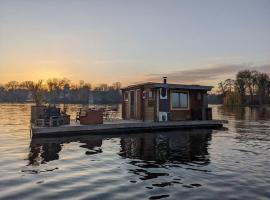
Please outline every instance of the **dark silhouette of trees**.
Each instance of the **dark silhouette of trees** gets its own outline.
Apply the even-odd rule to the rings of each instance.
[[[46,81],[40,81],[36,82],[30,81],[24,81],[20,83],[16,81],[11,81],[5,84],[0,85],[0,102],[25,102],[31,100],[39,104],[43,101],[51,103],[89,103],[89,98],[91,92],[92,99],[94,96],[94,102],[101,103],[120,103],[121,99],[120,89],[121,87],[121,82],[116,82],[110,85],[106,84],[107,83],[100,84],[94,87],[89,83],[82,80],[80,80],[77,84],[66,78],[61,79],[53,78]]]
[[[270,79],[268,75],[264,73],[260,74],[259,74],[257,78],[258,89],[257,90],[257,94],[259,97],[259,103],[261,104],[265,104],[267,99],[270,95]]]
[[[44,89],[42,83],[43,85],[43,81],[41,80],[39,80],[39,81],[35,83],[32,81],[25,81],[21,83],[21,87],[22,87],[29,90],[31,93],[33,99],[37,106],[40,106],[42,103],[44,99],[43,94]]]
[[[270,79],[268,74],[259,72],[254,70],[242,70],[244,71],[239,71],[236,76],[236,80],[228,79],[223,82],[221,81],[218,85],[219,90],[223,97],[223,99],[227,99],[227,101],[224,101],[225,104],[229,102],[230,104],[251,105],[255,105],[269,103],[270,94],[269,89],[270,91]]]

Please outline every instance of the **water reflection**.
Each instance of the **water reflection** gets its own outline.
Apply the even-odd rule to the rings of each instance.
[[[122,157],[131,159],[130,164],[139,165],[144,168],[157,167],[162,164],[167,163],[186,163],[193,162],[202,165],[207,165],[210,161],[208,153],[208,144],[211,139],[211,134],[212,130],[191,130],[189,131],[179,131],[163,133],[149,133],[121,135],[104,135],[71,137],[55,138],[32,138],[30,145],[30,150],[28,158],[29,162],[29,165],[35,165],[44,164],[51,161],[59,159],[59,154],[62,149],[62,146],[68,143],[75,142],[80,143],[79,147],[87,150],[82,152],[87,155],[102,153],[102,144],[104,139],[108,140],[115,138],[120,138],[120,152],[115,152]],[[137,161],[138,159],[145,162],[143,164]]]
[[[268,106],[254,107],[231,107],[219,106],[221,107],[217,107],[217,115],[225,117],[224,119],[230,120],[229,121],[230,125],[229,126],[232,131],[233,128],[236,134],[235,136],[234,134],[235,139],[239,140],[241,142],[248,142],[251,140],[270,141],[269,121],[270,115],[270,107]]]
[[[146,161],[154,161],[159,164],[165,163],[169,161],[176,163],[198,162],[205,166],[210,162],[207,149],[209,141],[211,140],[211,134],[212,130],[200,130],[178,131],[174,132],[160,133],[150,133],[134,135],[133,137],[126,137],[121,139],[121,150],[120,155],[127,158],[138,159]]]
[[[134,135],[133,137],[128,137],[122,138],[120,143],[121,147],[119,155],[130,160],[127,162],[135,167],[128,170],[129,172],[138,176],[140,180],[147,180],[165,176],[169,176],[167,170],[158,172],[154,169],[167,169],[173,167],[181,167],[181,164],[190,165],[195,164],[199,166],[209,165],[210,161],[208,150],[209,141],[211,140],[211,136],[212,130],[191,130],[187,131],[179,131],[163,133],[150,133]],[[177,180],[172,180],[156,184],[152,185],[156,187],[164,187],[175,184],[182,184]],[[195,168],[189,167],[192,171]]]
[[[265,106],[255,107],[257,106],[251,107],[244,107],[226,106],[220,106],[216,108],[219,115],[224,116],[232,117],[236,120],[246,121],[265,120],[269,120],[270,116],[270,108],[269,106]]]
[[[30,148],[30,150],[28,158],[29,162],[28,165],[37,165],[46,163],[50,161],[57,160],[59,159],[59,152],[60,152],[62,148],[62,144],[60,143],[52,142],[50,143],[31,143]]]
[[[95,136],[81,136],[79,137],[73,137],[51,138],[32,138],[30,145],[30,149],[28,157],[29,162],[28,165],[37,165],[44,164],[51,161],[60,159],[59,158],[59,154],[62,149],[62,146],[69,143],[73,142],[77,142],[81,144],[79,147],[83,149],[87,149],[85,152],[86,155],[89,155],[98,153],[102,153],[102,149],[101,149],[103,137]]]

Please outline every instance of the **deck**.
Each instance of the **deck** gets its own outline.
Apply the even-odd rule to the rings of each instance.
[[[33,137],[47,137],[64,136],[68,136],[98,134],[106,134],[123,133],[127,134],[128,133],[143,132],[164,131],[181,129],[204,128],[219,128],[223,127],[224,121],[218,120],[211,120],[189,121],[178,121],[156,122],[145,122],[134,120],[120,120],[116,121],[103,122],[105,124],[91,125],[81,125],[78,123],[73,122],[69,125],[65,125],[57,127],[38,127],[34,125],[31,126],[31,132]]]

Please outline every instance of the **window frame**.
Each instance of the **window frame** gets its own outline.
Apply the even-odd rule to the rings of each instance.
[[[170,106],[171,110],[189,110],[190,108],[190,100],[189,91],[179,90],[171,90],[170,93]],[[187,94],[187,107],[173,107],[172,102],[172,97],[173,93],[183,93]]]

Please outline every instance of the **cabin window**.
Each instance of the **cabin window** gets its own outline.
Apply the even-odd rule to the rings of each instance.
[[[177,109],[188,108],[188,92],[184,92],[180,91],[178,92],[174,91],[173,93],[172,91],[171,100],[171,105],[172,109]]]
[[[128,101],[128,92],[125,92],[124,95],[124,101]]]

